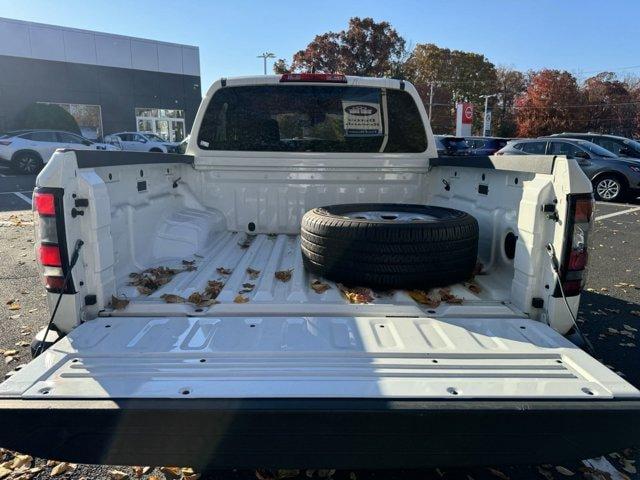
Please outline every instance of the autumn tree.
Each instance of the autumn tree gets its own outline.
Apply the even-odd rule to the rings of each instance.
[[[496,72],[497,80],[496,84],[497,88],[495,92],[499,95],[493,99],[493,131],[496,136],[508,137],[512,137],[516,135],[517,131],[516,117],[514,108],[516,100],[526,89],[526,77],[522,72],[505,67],[497,67]]]
[[[576,78],[570,72],[555,70],[545,69],[538,72],[530,72],[527,89],[518,99],[515,106],[517,110],[516,116],[518,128],[518,135],[526,137],[533,137],[547,135],[564,131],[584,131],[586,127],[585,103],[583,94],[579,88]]]
[[[603,72],[593,77],[589,78],[585,81],[583,90],[585,95],[587,119],[587,128],[591,131],[629,136],[634,135],[636,128],[636,118],[638,111],[634,96],[630,90],[628,84],[617,79],[613,72]]]
[[[404,66],[405,75],[417,88],[428,109],[429,97],[433,87],[434,97],[432,101],[432,122],[435,131],[446,133],[453,130],[455,117],[455,103],[462,101],[474,102],[477,106],[484,105],[483,95],[495,93],[497,86],[497,76],[495,66],[483,55],[471,52],[441,48],[434,44],[417,44]],[[475,108],[474,129],[479,130],[482,123],[482,108]]]
[[[312,42],[308,44],[306,48],[295,53],[290,66],[284,59],[279,59],[274,65],[274,73],[299,72],[331,72],[352,75],[378,77],[401,77],[403,73],[402,67],[406,58],[405,46],[406,42],[388,22],[377,22],[371,18],[352,17],[349,22],[348,28],[339,32],[329,32],[316,36]]]

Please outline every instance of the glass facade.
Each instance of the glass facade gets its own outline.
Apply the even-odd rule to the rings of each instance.
[[[99,105],[90,105],[66,103],[44,102],[38,102],[45,104],[57,105],[64,109],[72,115],[76,121],[80,129],[82,136],[91,140],[97,140],[103,138],[103,132],[101,108]]]
[[[151,132],[161,137],[166,141],[175,142],[179,142],[183,140],[185,136],[185,119],[184,110],[174,109],[146,108],[136,108],[135,111],[137,131],[142,132]]]

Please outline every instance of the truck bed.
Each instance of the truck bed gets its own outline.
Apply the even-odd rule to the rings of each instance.
[[[164,267],[184,269],[183,260],[193,263],[195,270],[178,273],[167,283],[149,295],[142,295],[131,282],[130,273],[140,273],[133,267],[130,272],[120,271],[117,280],[118,297],[131,300],[125,309],[102,312],[109,315],[210,314],[214,315],[243,314],[277,315],[288,314],[341,315],[376,315],[421,316],[426,314],[439,316],[472,314],[483,316],[514,316],[517,312],[507,305],[510,285],[506,278],[502,281],[499,272],[475,276],[474,283],[480,288],[470,291],[469,284],[445,285],[455,297],[462,299],[462,304],[441,303],[437,306],[420,304],[405,291],[372,291],[373,300],[366,303],[351,303],[336,283],[309,274],[304,270],[300,248],[300,237],[291,235],[247,235],[235,232],[221,232],[202,249],[190,257],[158,259],[156,263],[145,267]],[[167,303],[163,297],[171,294],[170,301],[176,300],[175,296],[186,299],[195,292],[202,292],[210,280],[222,281],[224,285],[216,299],[220,303],[207,307],[200,307],[191,303]],[[318,294],[311,286],[315,279],[327,284],[330,288]],[[291,271],[291,278],[287,281],[278,280],[275,273],[280,271]],[[240,294],[247,299],[246,303],[237,303],[236,297]],[[256,278],[252,278],[247,269],[259,271]],[[248,292],[244,284],[251,284],[253,289]],[[437,289],[433,289],[432,297],[438,298]],[[229,270],[229,274],[221,274],[219,269]]]

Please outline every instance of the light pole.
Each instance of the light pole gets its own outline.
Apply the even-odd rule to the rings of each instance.
[[[491,133],[491,119],[488,115],[488,102],[489,98],[496,97],[500,94],[491,94],[489,95],[480,95],[480,97],[485,99],[484,111],[483,128],[483,136],[489,136]]]
[[[275,58],[274,54],[270,52],[265,52],[257,56],[257,58],[263,58],[264,74],[265,75],[267,75],[267,59],[271,58]]]

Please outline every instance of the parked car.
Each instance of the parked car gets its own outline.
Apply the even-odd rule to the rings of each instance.
[[[465,141],[471,150],[471,155],[492,155],[505,146],[508,140],[507,138],[495,137],[465,137]]]
[[[553,137],[572,138],[590,141],[610,151],[616,155],[622,157],[640,158],[640,142],[635,140],[619,136],[594,133],[566,133],[550,135]]]
[[[166,141],[161,137],[154,133],[150,132],[120,132],[111,134],[110,137],[116,137],[120,140],[123,150],[130,151],[154,152],[171,153],[177,153],[177,150],[179,143]]]
[[[223,79],[207,90],[192,131],[187,156],[117,152],[58,151],[37,179],[34,200],[37,252],[50,306],[56,307],[51,338],[41,330],[32,343],[38,355],[0,385],[0,446],[29,454],[71,462],[127,465],[197,465],[213,469],[270,467],[399,468],[516,463],[558,464],[573,458],[591,458],[640,443],[640,391],[563,336],[578,328],[576,319],[587,260],[587,244],[593,218],[591,184],[575,161],[560,157],[497,156],[489,163],[482,157],[438,157],[425,109],[416,89],[407,81],[309,73]]]
[[[629,196],[634,198],[640,195],[640,161],[628,158],[619,158],[611,152],[589,141],[559,137],[554,137],[515,140],[508,142],[506,146],[496,154],[500,155],[507,154],[516,155],[520,154],[551,155],[565,155],[569,158],[576,159],[578,164],[592,182],[594,193],[597,199],[610,202],[619,201]]]
[[[439,156],[453,156],[468,155],[472,152],[464,138],[446,135],[436,135],[435,139],[437,151]]]
[[[74,133],[54,130],[20,130],[0,134],[0,161],[10,165],[16,172],[27,174],[34,174],[40,171],[49,160],[52,154],[59,148],[70,148],[82,150],[117,150],[117,147],[103,143],[94,142]]]
[[[179,144],[177,148],[177,153],[181,154],[185,154],[189,143],[190,137],[190,135],[187,135]]]

